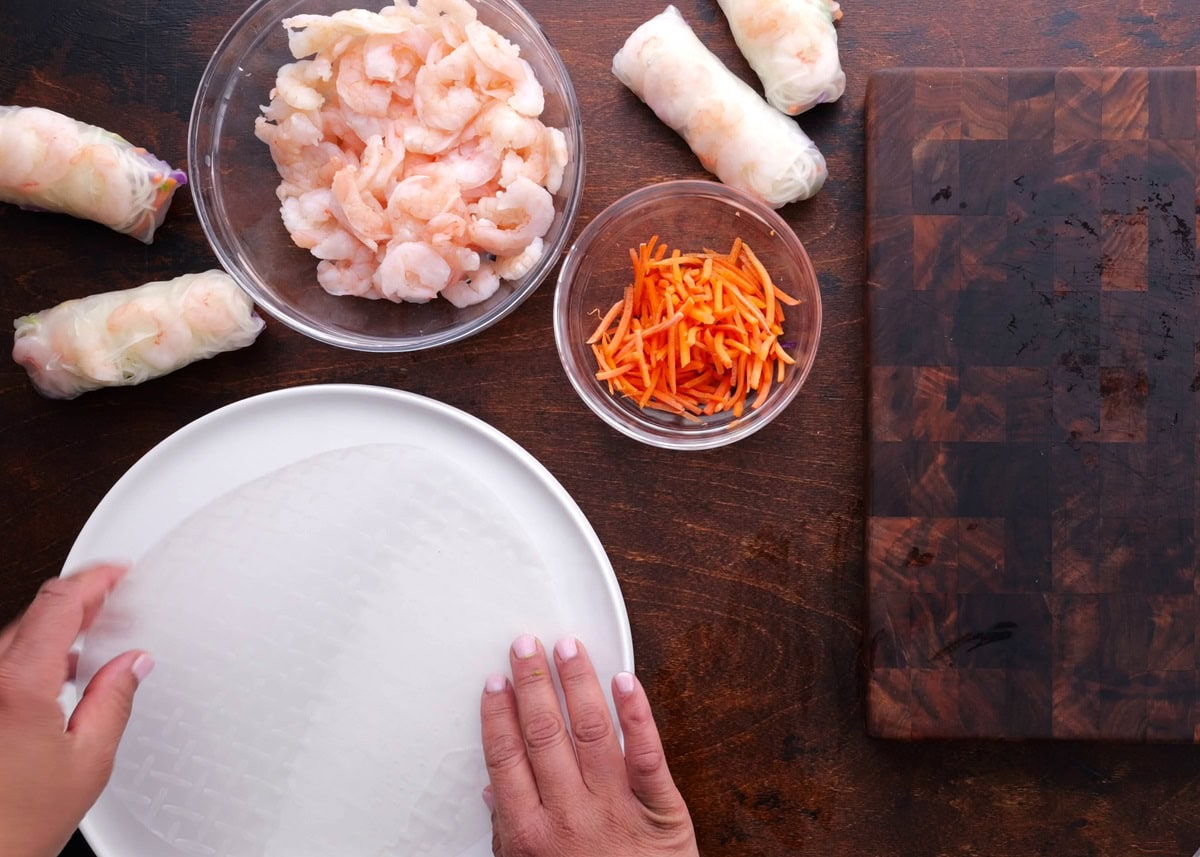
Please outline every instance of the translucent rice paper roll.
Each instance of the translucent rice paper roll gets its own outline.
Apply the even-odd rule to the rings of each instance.
[[[212,270],[125,290],[99,294],[65,303],[15,320],[13,358],[26,369],[38,392],[49,398],[70,399],[90,390],[113,386],[131,386],[169,373],[193,362],[252,344],[264,326],[250,299],[224,271]]]
[[[844,92],[846,81],[840,63],[834,22],[841,19],[840,5],[832,0],[718,0],[741,52],[762,81],[767,102],[793,117],[819,104],[837,100]]]
[[[731,72],[702,44],[675,6],[668,6],[665,11],[636,29],[613,59],[613,73],[654,111],[661,120],[682,136],[703,165],[723,182],[759,198],[774,208],[813,196],[822,187],[828,174],[824,156],[793,120],[766,103],[759,94]]]
[[[44,108],[0,105],[0,200],[32,209],[63,213],[97,222],[149,244],[166,215],[176,189],[187,182],[184,173],[115,134]]]

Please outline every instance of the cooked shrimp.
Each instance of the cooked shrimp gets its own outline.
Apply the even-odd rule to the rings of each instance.
[[[414,168],[414,172],[427,174],[432,171],[447,172],[465,192],[486,185],[499,174],[501,166],[501,158],[495,148],[485,145],[478,138],[464,142],[444,155],[432,165]]]
[[[535,144],[538,138],[541,124],[538,120],[522,115],[505,102],[494,102],[482,111],[470,128],[470,133],[480,137],[497,151],[508,149],[524,149]]]
[[[416,124],[405,126],[404,133],[404,146],[408,151],[431,155],[436,155],[447,151],[461,139],[463,131],[447,131]]]
[[[147,365],[157,370],[166,371],[177,365],[179,353],[189,346],[191,338],[190,328],[180,322],[176,314],[165,303],[148,298],[142,298],[118,307],[108,316],[107,325],[110,334],[124,336],[128,348]]]
[[[417,0],[416,6],[403,2],[374,13],[361,10],[288,18],[289,42],[297,61],[281,68],[271,100],[256,124],[256,135],[269,145],[282,180],[277,190],[283,222],[296,243],[318,257],[318,282],[332,294],[422,302],[443,294],[459,306],[486,300],[504,278],[525,276],[545,253],[544,235],[555,220],[553,194],[560,189],[567,158],[566,139],[538,120],[544,108],[544,92],[519,48],[477,20],[475,7],[465,0]]]
[[[565,172],[570,158],[568,144],[565,135],[559,128],[547,128],[547,133],[549,144],[549,162],[545,186],[551,194],[557,194],[561,187],[565,177]]]
[[[522,59],[520,62],[525,73],[514,81],[514,92],[507,102],[513,109],[524,116],[535,118],[541,115],[545,108],[544,92],[528,62]]]
[[[383,296],[375,289],[372,280],[373,276],[379,265],[376,254],[359,244],[357,253],[352,257],[336,261],[321,261],[317,268],[317,279],[324,290],[332,295],[346,295],[377,299]]]
[[[474,7],[464,0],[417,0],[414,8],[415,12],[425,15],[427,19],[434,21],[443,16],[463,30],[477,19],[477,13]]]
[[[475,20],[464,27],[467,41],[480,63],[501,77],[513,81],[521,79],[524,73],[518,48],[494,30]]]
[[[405,51],[398,48],[393,39],[380,35],[372,35],[365,39],[362,52],[363,70],[367,78],[373,81],[392,83],[398,79],[407,76],[409,71],[415,70],[419,63]],[[402,58],[404,64],[402,69]]]
[[[305,72],[307,65],[300,63],[291,63],[282,66],[278,75],[275,88],[271,92],[271,99],[279,98],[296,110],[306,111],[319,109],[324,102],[324,97],[307,82]]]
[[[405,179],[396,186],[388,200],[388,214],[403,213],[427,222],[440,214],[456,207],[463,208],[459,185],[444,172],[432,175],[415,175]]]
[[[302,248],[311,249],[328,238],[332,231],[339,229],[338,225],[331,212],[333,200],[331,191],[327,189],[316,189],[297,196],[284,199],[281,206],[282,219],[294,242]]]
[[[496,293],[500,285],[500,279],[493,268],[489,265],[484,265],[469,276],[461,279],[444,288],[441,294],[456,307],[463,308],[479,303],[486,300]]]
[[[552,224],[555,215],[553,199],[546,189],[523,177],[519,177],[505,190],[495,196],[482,199],[470,207],[474,218],[470,228],[472,241],[485,251],[501,256],[513,255],[521,252],[537,237],[544,235]]]
[[[385,141],[384,137],[376,135],[369,138],[360,162],[356,182],[360,193],[369,193],[381,200],[386,200],[391,191],[391,179],[401,171],[405,155],[404,147],[394,140]]]
[[[374,34],[403,34],[411,25],[403,17],[385,15],[360,9],[341,10],[330,16],[307,14],[290,17],[282,21],[289,34],[289,50],[297,59],[317,54],[327,54],[336,59],[340,55],[348,36],[368,36]]]
[[[473,70],[476,58],[469,45],[463,44],[438,61],[424,65],[416,74],[413,102],[419,120],[434,128],[454,132],[465,127],[479,112],[483,106],[485,96],[474,88]]]
[[[561,188],[568,156],[565,136],[557,130],[542,127],[536,139],[530,146],[508,152],[501,166],[500,184],[506,188],[518,177],[522,176],[544,187],[553,194]]]
[[[380,117],[387,116],[392,94],[391,88],[386,82],[370,79],[367,75],[362,47],[348,49],[341,57],[336,76],[336,89],[342,104],[351,111],[369,116]]]
[[[205,336],[217,339],[225,339],[244,326],[244,316],[239,304],[230,300],[228,288],[220,278],[199,276],[193,279],[183,295],[181,318],[191,337],[191,331],[203,331]],[[178,354],[175,354],[173,363],[178,362]]]
[[[433,299],[448,285],[451,273],[450,265],[429,245],[416,242],[404,242],[390,246],[373,277],[373,283],[383,296],[391,299],[422,303]]]
[[[355,167],[346,166],[333,177],[331,211],[339,223],[371,250],[376,250],[378,242],[387,240],[391,233],[381,205],[372,195],[360,193],[357,183]]]
[[[530,272],[545,254],[545,246],[542,237],[537,237],[518,255],[497,258],[494,264],[494,270],[501,279],[510,280],[520,279]]]

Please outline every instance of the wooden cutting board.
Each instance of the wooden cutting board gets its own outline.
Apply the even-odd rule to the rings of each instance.
[[[1197,265],[1197,69],[1108,68],[1051,70],[892,69],[872,76],[867,97],[868,395],[868,726],[873,735],[892,738],[989,737],[1195,741],[1200,735],[1197,544],[1197,398],[1200,387],[1200,284]]]

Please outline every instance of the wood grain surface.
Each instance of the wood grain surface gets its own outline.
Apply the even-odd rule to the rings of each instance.
[[[807,386],[785,415],[767,429],[731,449],[689,456],[643,447],[606,429],[577,399],[564,377],[552,344],[549,285],[496,327],[464,343],[424,354],[382,357],[320,347],[274,323],[253,348],[198,365],[139,388],[91,393],[69,404],[40,400],[16,365],[0,364],[0,525],[6,541],[0,573],[0,619],[15,616],[45,577],[57,573],[78,530],[107,489],[148,449],[188,421],[245,396],[303,383],[350,382],[390,385],[434,397],[489,421],[536,455],[578,500],[610,553],[627,600],[641,675],[654,702],[673,769],[693,812],[705,857],[1001,855],[1191,855],[1200,842],[1200,752],[1192,747],[1121,746],[1092,743],[888,742],[866,737],[860,657],[864,626],[864,98],[868,73],[887,66],[1160,66],[1200,64],[1200,25],[1193,0],[1062,0],[1058,3],[908,0],[847,2],[839,33],[848,94],[800,119],[828,157],[831,179],[816,200],[784,209],[820,271],[825,315],[821,352]],[[128,2],[7,0],[0,5],[0,101],[53,107],[120,131],[174,162],[183,162],[191,99],[210,52],[246,5],[238,0]],[[528,5],[563,55],[584,107],[589,170],[577,231],[604,207],[634,188],[665,179],[704,176],[694,156],[608,72],[612,55],[635,26],[661,10],[662,3],[529,0]],[[185,191],[150,248],[91,224],[0,207],[0,307],[8,318],[72,297],[210,266],[214,262]],[[705,41],[737,72],[753,80],[712,0],[681,0],[680,7]],[[91,854],[80,838],[67,851],[75,857]]]
[[[1199,734],[1200,702],[1196,695],[1196,413],[1198,324],[1196,92],[1197,68],[1033,69],[892,69],[872,76],[867,96],[868,384],[868,721],[870,733],[883,737],[1091,738],[1191,741]]]

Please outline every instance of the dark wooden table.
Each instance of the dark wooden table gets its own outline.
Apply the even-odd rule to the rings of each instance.
[[[375,357],[318,346],[274,322],[252,349],[192,367],[140,388],[95,392],[68,404],[40,400],[14,363],[0,364],[0,525],[6,549],[0,564],[0,620],[15,616],[45,577],[55,574],[95,504],[130,465],[168,434],[213,409],[250,395],[301,384],[345,382],[394,386],[438,399],[483,418],[533,452],[578,500],[611,555],[627,601],[641,675],[653,698],[674,771],[692,809],[704,855],[1191,855],[1200,843],[1200,750],[1073,743],[889,743],[864,737],[860,668],[863,603],[863,100],[868,72],[889,65],[1003,66],[1200,64],[1200,20],[1193,0],[1067,0],[1051,5],[1025,0],[874,0],[846,7],[839,38],[850,85],[842,101],[802,119],[829,159],[831,179],[817,199],[784,210],[819,269],[826,317],[821,353],[805,390],[785,415],[764,431],[725,451],[686,455],[643,447],[610,431],[583,406],[565,380],[552,343],[549,284],[501,324],[466,342],[424,354]],[[7,0],[0,7],[0,103],[39,104],[118,129],[176,164],[183,164],[192,95],[211,50],[245,5],[237,0],[129,2]],[[636,25],[662,9],[659,3],[528,0],[570,69],[587,119],[588,181],[577,230],[609,203],[634,188],[669,178],[704,176],[693,155],[609,74],[610,57]],[[210,267],[214,263],[186,191],[149,249],[91,224],[0,208],[0,316],[10,318],[73,297]],[[749,74],[711,0],[684,0],[679,5],[705,41],[739,73]],[[66,853],[91,854],[80,837]]]

